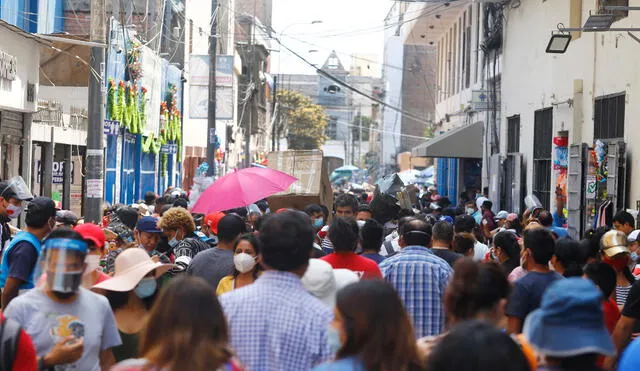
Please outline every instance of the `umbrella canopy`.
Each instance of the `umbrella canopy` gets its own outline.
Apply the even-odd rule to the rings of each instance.
[[[264,198],[285,190],[298,179],[282,172],[268,168],[253,167],[235,171],[224,176],[219,179],[204,191],[191,210],[194,213],[208,214],[214,212],[227,210],[240,207],[244,207]]]
[[[337,172],[344,171],[354,171],[361,170],[357,167],[352,165],[346,165],[341,167],[340,167],[334,170],[335,171],[339,171]]]

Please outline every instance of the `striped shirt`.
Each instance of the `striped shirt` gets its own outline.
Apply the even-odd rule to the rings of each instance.
[[[631,285],[625,287],[621,286],[616,286],[616,304],[619,306],[624,306],[627,300],[627,298],[631,289]]]
[[[445,290],[453,271],[447,262],[433,254],[428,248],[420,246],[407,246],[393,256],[385,259],[379,266],[384,277],[397,291],[412,319],[417,338],[438,335],[444,330],[445,322],[445,316],[443,306],[443,297]]]

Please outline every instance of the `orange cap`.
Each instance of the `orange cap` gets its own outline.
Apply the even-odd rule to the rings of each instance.
[[[219,222],[226,214],[222,212],[217,212],[209,214],[204,218],[204,223],[208,226],[211,231],[216,235],[218,234],[218,224]]]

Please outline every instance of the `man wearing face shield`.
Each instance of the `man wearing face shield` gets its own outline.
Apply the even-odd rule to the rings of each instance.
[[[11,238],[11,231],[9,225],[10,221],[19,217],[23,210],[24,204],[23,206],[24,201],[29,201],[33,198],[22,178],[18,176],[7,181],[0,182],[0,255],[3,252],[6,245]]]
[[[55,205],[51,199],[44,197],[38,197],[29,202],[25,219],[26,225],[25,230],[18,233],[4,251],[0,265],[0,286],[2,290],[2,309],[6,308],[10,301],[18,295],[19,291],[33,289],[36,283],[34,273],[41,249],[41,241],[54,229],[56,212]]]
[[[83,273],[87,266],[85,261],[88,248],[80,233],[67,229],[58,229],[51,233],[44,243],[38,266],[39,271],[47,275],[41,286],[13,300],[4,312],[7,317],[19,323],[31,337],[39,357],[40,369],[46,369],[56,366],[56,370],[78,370],[97,371],[109,369],[115,362],[111,348],[120,345],[121,341],[110,306],[106,298],[81,287]],[[51,359],[49,351],[64,346],[69,352],[81,346],[80,356]]]

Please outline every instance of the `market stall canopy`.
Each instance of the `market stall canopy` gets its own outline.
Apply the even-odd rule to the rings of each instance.
[[[477,122],[472,124],[456,128],[432,139],[412,149],[413,156],[418,157],[453,158],[482,158],[484,122]]]

